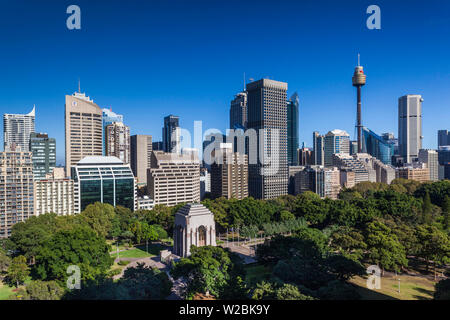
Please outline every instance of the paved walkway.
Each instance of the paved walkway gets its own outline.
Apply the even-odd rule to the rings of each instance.
[[[122,277],[126,269],[131,268],[137,267],[138,263],[144,263],[145,266],[149,266],[150,267],[159,269],[163,271],[168,267],[159,260],[161,259],[157,256],[152,256],[154,257],[140,258],[120,258],[115,260],[116,262],[124,260],[129,261],[131,261],[122,271],[120,274],[114,276],[113,278],[114,280],[118,279]]]

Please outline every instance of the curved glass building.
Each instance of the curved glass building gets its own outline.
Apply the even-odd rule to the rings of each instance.
[[[383,162],[385,164],[392,165],[392,157],[394,154],[394,143],[387,141],[373,132],[369,129],[365,127],[362,127],[363,145],[363,152],[367,153]]]

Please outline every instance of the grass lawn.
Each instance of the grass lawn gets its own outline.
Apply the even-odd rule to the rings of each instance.
[[[119,252],[119,257],[122,258],[142,258],[154,256],[158,255],[161,250],[163,247],[159,244],[153,244],[149,243],[148,246],[148,254],[146,251],[146,245],[141,245],[135,246],[135,247],[125,251]],[[110,252],[111,256],[115,258],[117,257],[117,252]]]
[[[245,266],[246,274],[246,279],[245,279],[248,284],[255,284],[265,279],[270,276],[271,272],[269,268],[264,266],[257,263],[253,263]]]
[[[381,277],[381,289],[373,290],[367,288],[366,284],[367,278],[355,277],[349,282],[358,285],[357,289],[363,300],[399,299],[402,300],[428,300],[433,299],[434,287],[435,282],[429,280],[423,277],[402,275],[395,277]],[[400,278],[400,293],[398,293],[398,278]]]
[[[0,280],[0,300],[4,300],[8,299],[9,296],[13,294],[13,289],[15,289],[14,287],[10,287],[6,284],[3,284]]]

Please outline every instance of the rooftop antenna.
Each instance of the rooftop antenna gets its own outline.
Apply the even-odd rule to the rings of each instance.
[[[358,66],[360,66],[360,55],[358,52]]]
[[[245,73],[244,71],[243,78],[243,85],[244,83],[243,91],[247,90],[246,89],[246,82]]]
[[[78,92],[81,93],[80,84],[80,77],[78,80]]]

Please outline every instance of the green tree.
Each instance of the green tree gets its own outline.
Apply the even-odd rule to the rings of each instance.
[[[450,243],[449,236],[434,226],[426,225],[419,225],[416,229],[419,246],[419,250],[418,255],[423,258],[427,261],[427,271],[429,268],[429,262],[433,259],[436,270],[436,263],[445,263],[449,262],[450,256]]]
[[[61,282],[66,281],[68,276],[67,269],[70,265],[76,265],[80,268],[81,274],[81,279],[93,279],[106,273],[114,261],[109,254],[111,246],[107,244],[104,238],[97,235],[97,233],[87,226],[77,226],[70,230],[62,230],[55,233],[42,247],[37,257],[37,262],[36,271],[41,280],[57,280]]]
[[[63,296],[65,292],[63,288],[55,281],[45,281],[38,280],[29,282],[24,289],[21,289],[9,299],[16,300],[60,300]]]
[[[115,218],[115,214],[114,207],[109,204],[97,202],[96,203],[88,205],[84,211],[79,215],[77,216],[81,221],[85,223],[95,231],[98,236],[104,237],[111,236],[110,232],[112,231],[117,232],[117,230],[113,229],[113,222]]]
[[[23,256],[18,256],[14,258],[13,257],[11,264],[9,265],[8,272],[8,278],[10,283],[15,285],[18,288],[20,284],[24,282],[29,275],[30,274],[30,270],[27,264],[26,258]]]
[[[11,263],[11,258],[7,256],[5,252],[0,249],[0,274],[7,272],[9,267]]]
[[[275,296],[277,300],[314,300],[314,298],[303,294],[299,291],[298,287],[291,284],[283,284],[281,287],[276,290]]]
[[[384,270],[385,269],[400,271],[400,267],[407,266],[408,262],[406,258],[405,249],[398,240],[397,236],[385,225],[381,222],[377,221],[373,221],[367,225],[366,232],[366,243],[368,247],[368,257],[369,261],[378,265]]]

